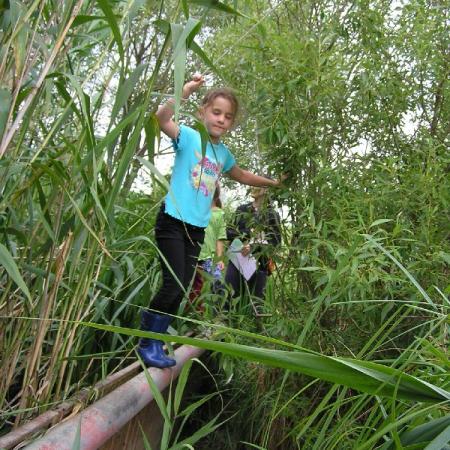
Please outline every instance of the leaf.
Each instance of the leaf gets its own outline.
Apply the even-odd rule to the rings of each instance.
[[[273,367],[278,367],[297,372],[334,383],[344,385],[363,392],[405,400],[437,403],[450,400],[450,392],[396,369],[376,363],[354,359],[333,357],[301,351],[286,351],[260,348],[238,344],[227,343],[180,336],[168,335],[121,327],[117,327],[89,322],[76,322],[86,326],[127,335],[159,339],[164,341],[191,345],[197,347],[219,352],[235,357],[257,362]]]
[[[202,158],[204,158],[206,154],[206,150],[208,142],[210,142],[210,136],[206,127],[203,122],[199,121],[196,117],[196,121],[194,127],[199,133],[201,138],[202,152]],[[213,149],[214,151],[214,146]]]
[[[442,251],[441,250],[438,254],[441,259],[449,266],[450,266],[450,254],[446,253]]]
[[[381,245],[370,235],[364,234],[363,236],[373,244],[379,249],[395,263],[403,272],[414,285],[422,295],[424,298],[430,305],[435,306],[431,298],[426,292],[419,284],[407,269],[388,251]]]
[[[11,278],[28,298],[31,302],[31,296],[29,291],[24,281],[14,260],[8,250],[4,245],[0,243],[0,263],[5,269]]]
[[[379,219],[375,221],[369,226],[369,229],[373,227],[384,223],[390,222],[394,221],[391,219]]]
[[[188,378],[192,364],[192,360],[190,360],[184,364],[178,379],[177,385],[175,393],[174,404],[174,415],[178,415],[179,408],[180,406],[184,391]]]
[[[297,270],[303,271],[307,271],[310,272],[314,271],[323,270],[321,267],[315,266],[308,266],[306,267],[302,267]]]
[[[151,162],[145,159],[140,157],[136,157],[140,162],[154,174],[162,186],[168,191],[170,190],[170,186],[167,180]]]
[[[144,370],[145,376],[151,390],[153,397],[156,402],[161,413],[165,421],[165,422],[172,423],[169,416],[169,412],[161,392],[153,379],[149,371],[144,366]]]
[[[174,91],[175,99],[174,118],[176,122],[178,121],[182,92],[185,76],[187,44],[187,39],[192,39],[197,34],[201,27],[201,23],[199,20],[190,18],[184,27],[179,24],[171,24],[172,45],[174,49],[171,61],[174,63]]]
[[[77,15],[71,25],[71,28],[74,28],[80,25],[90,22],[99,20],[106,21],[108,20],[105,16],[89,15]]]
[[[450,416],[447,416],[431,420],[428,422],[402,433],[400,436],[401,445],[408,446],[416,444],[422,444],[422,448],[424,443],[430,443],[436,439],[444,433],[448,433],[450,425]],[[395,442],[392,440],[383,445],[382,450],[390,450],[395,448]]]
[[[4,129],[5,129],[11,103],[11,99],[12,99],[10,91],[5,88],[0,88],[0,140],[3,135]]]
[[[450,448],[446,445],[450,443],[450,425],[447,426],[447,427],[426,446],[424,450],[442,450],[446,448]]]
[[[151,160],[153,160],[155,155],[155,140],[158,139],[158,144],[159,146],[160,134],[160,130],[159,123],[155,114],[156,113],[152,113],[146,117],[144,121],[144,127],[148,157]]]
[[[121,61],[123,67],[124,63],[124,50],[119,27],[117,23],[116,18],[107,0],[97,0],[97,1],[105,16],[108,22],[112,32],[114,39],[117,44],[118,49]]]
[[[192,50],[196,55],[200,57],[205,64],[215,72],[215,73],[220,74],[220,72],[217,68],[209,58],[200,46],[193,40],[194,41],[190,42],[188,46],[190,50]]]
[[[111,127],[117,115],[121,108],[125,105],[134,89],[142,73],[149,64],[140,64],[130,75],[119,87],[115,98],[115,102],[111,113],[110,126]]]
[[[82,416],[80,413],[79,419],[76,430],[75,435],[74,441],[72,445],[71,450],[80,450],[81,446],[81,424]]]
[[[143,428],[142,427],[141,423],[139,421],[139,425],[141,432],[142,437],[145,450],[152,450],[152,448],[150,442],[149,442],[146,434]]]
[[[184,14],[187,20],[189,17],[189,9],[188,5],[187,0],[182,0],[182,6]]]
[[[196,5],[204,6],[208,8],[213,9],[230,14],[237,15],[239,16],[248,18],[248,17],[227,5],[216,0],[189,0],[189,3],[198,4]]]

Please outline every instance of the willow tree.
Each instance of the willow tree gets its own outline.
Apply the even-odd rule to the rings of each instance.
[[[277,200],[286,206],[289,214],[285,237],[286,250],[279,258],[268,307],[274,321],[267,329],[287,340],[335,354],[354,354],[364,358],[385,358],[397,368],[419,358],[417,373],[449,383],[438,367],[427,373],[431,345],[437,353],[448,346],[448,327],[442,320],[448,312],[448,275],[450,258],[448,214],[449,198],[448,155],[450,111],[449,94],[449,6],[444,2],[409,1],[401,3],[379,0],[278,2],[260,1],[248,6],[247,14],[257,18],[247,27],[231,24],[208,48],[210,53],[227,55],[217,63],[221,73],[245,98],[247,120],[235,153],[258,155],[257,165],[276,174],[289,171],[288,188]],[[238,379],[254,397],[237,421],[252,421],[239,438],[266,447],[270,441],[270,432],[281,434],[277,446],[307,448],[341,448],[344,432],[350,449],[378,439],[368,429],[382,427],[383,414],[395,405],[376,405],[366,398],[349,400],[348,410],[342,404],[352,394],[342,391],[337,398],[324,385],[311,390],[310,401],[320,403],[316,409],[302,404],[304,392],[287,374],[278,392],[268,389],[278,376],[256,368],[251,378],[246,366]],[[264,379],[266,390],[252,387]],[[343,407],[345,420],[338,415]]]

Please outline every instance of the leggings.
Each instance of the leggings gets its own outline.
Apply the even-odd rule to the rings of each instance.
[[[151,308],[162,313],[175,314],[177,311],[184,295],[184,291],[189,285],[194,273],[205,232],[204,228],[194,226],[179,220],[165,213],[163,205],[157,216],[155,228],[155,236],[158,248],[163,257],[159,256],[162,272],[162,285],[150,304]],[[167,267],[170,266],[171,270]],[[172,275],[175,274],[176,278]],[[182,284],[183,288],[179,285]]]

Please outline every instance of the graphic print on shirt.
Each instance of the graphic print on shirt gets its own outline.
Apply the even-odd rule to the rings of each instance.
[[[222,170],[222,165],[213,161],[206,156],[202,157],[198,151],[195,151],[195,155],[198,160],[198,162],[191,171],[191,179],[193,187],[198,190],[206,197],[213,195],[218,177]]]

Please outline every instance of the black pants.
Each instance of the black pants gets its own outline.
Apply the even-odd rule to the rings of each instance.
[[[184,296],[184,291],[188,286],[193,276],[201,246],[204,239],[205,229],[188,224],[172,217],[164,212],[164,205],[163,205],[156,219],[155,232],[155,236],[158,248],[163,256],[160,255],[160,260],[162,271],[162,285],[150,304],[150,308],[164,313],[175,314]],[[183,288],[179,285],[182,284]]]
[[[248,281],[247,281],[231,261],[227,267],[225,278],[225,282],[231,285],[233,292],[233,297],[238,297],[246,292],[246,287],[246,282],[252,295],[263,300],[265,287],[267,282],[267,271],[260,268],[259,267]]]

